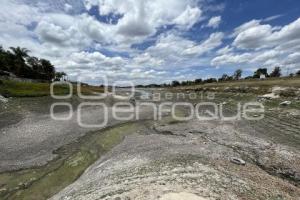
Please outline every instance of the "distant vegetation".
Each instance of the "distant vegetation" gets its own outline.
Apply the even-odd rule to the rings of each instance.
[[[67,74],[63,72],[56,72],[55,68],[50,61],[45,59],[29,56],[29,51],[25,48],[16,47],[12,47],[8,50],[3,49],[0,45],[0,77],[3,76],[32,79],[36,79],[38,81],[18,81],[20,80],[1,78],[0,81],[0,95],[7,97],[29,97],[46,96],[50,95],[50,82],[55,81],[65,80]],[[91,86],[87,84],[82,83],[81,92],[86,95],[90,95],[96,92],[101,93],[104,91],[102,87]],[[63,83],[58,85],[54,89],[56,95],[61,95],[68,94],[69,90],[68,85]],[[77,94],[77,90],[76,83],[72,83],[73,85],[73,94]]]
[[[50,83],[32,82],[34,83],[28,82],[21,82],[10,80],[0,80],[0,95],[1,95],[5,97],[32,97],[49,96],[50,94]],[[103,87],[92,86],[85,84],[86,85],[81,85],[81,93],[85,95],[92,95],[96,92],[99,93],[103,93],[104,91]],[[63,82],[62,83],[55,86],[54,91],[55,95],[64,95],[69,94],[69,86]],[[77,96],[77,86],[75,82],[73,85],[73,94]]]
[[[50,61],[45,59],[29,56],[29,50],[25,48],[16,47],[12,47],[8,50],[3,49],[0,45],[0,75],[8,75],[11,73],[18,77],[24,78],[44,80],[47,81],[51,81],[55,79],[58,80],[62,79],[66,74],[63,72],[56,72],[54,67]]]
[[[24,82],[20,82],[9,80],[5,80],[1,81],[0,79],[0,94],[5,97],[31,97],[46,96],[50,95],[50,83],[38,83]],[[64,95],[69,93],[69,90],[68,85],[63,84],[55,87],[55,94],[58,95]]]
[[[242,80],[242,75],[243,71],[241,69],[237,69],[233,74],[233,75],[224,74],[219,78],[209,78],[204,80],[200,79],[190,80],[186,81],[182,81],[180,82],[176,80],[173,81],[169,84],[152,84],[144,86],[145,85],[139,85],[136,87],[172,87],[185,86],[189,86],[205,84],[209,83],[226,82],[232,82],[240,80]],[[254,72],[253,76],[250,76],[243,78],[253,80],[263,78],[278,78],[282,76],[281,69],[280,67],[275,67],[271,73],[269,75],[267,68],[259,68]],[[296,74],[293,73],[288,76],[290,77],[300,77],[300,70],[295,73]]]

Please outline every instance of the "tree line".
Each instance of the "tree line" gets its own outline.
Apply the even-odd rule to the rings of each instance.
[[[223,74],[220,78],[209,78],[204,80],[200,79],[196,79],[193,81],[181,81],[183,82],[175,81],[171,81],[173,82],[169,85],[174,87],[179,86],[185,86],[202,84],[209,83],[220,82],[231,81],[240,80],[242,76],[243,71],[241,69],[237,69],[231,76],[227,74]],[[255,79],[273,77],[280,77],[282,76],[281,69],[280,67],[275,67],[271,73],[268,73],[268,72],[267,68],[258,68],[254,73],[252,76],[245,77],[244,79]],[[288,76],[292,77],[295,76],[300,76],[300,70],[299,70],[295,73],[296,74],[292,73]]]
[[[0,75],[8,75],[11,73],[18,77],[33,79],[46,80],[46,81],[59,80],[67,75],[63,72],[56,72],[54,65],[48,60],[42,58],[38,58],[33,56],[29,56],[29,50],[25,48],[17,47],[10,47],[9,50],[5,50],[1,45],[0,48]]]
[[[242,75],[243,71],[241,69],[237,69],[232,75],[224,74],[219,78],[215,78],[201,79],[182,81],[181,82],[176,80],[173,81],[169,84],[163,83],[165,84],[152,84],[144,86],[145,85],[139,85],[136,87],[168,87],[187,86],[196,85],[209,83],[220,82],[233,81],[242,79]],[[281,69],[280,67],[275,67],[271,73],[268,73],[268,72],[267,68],[258,68],[254,73],[252,76],[245,77],[244,79],[255,79],[273,77],[280,77],[282,76]],[[291,77],[296,76],[300,76],[300,70],[298,70],[295,74],[293,73],[289,75]]]

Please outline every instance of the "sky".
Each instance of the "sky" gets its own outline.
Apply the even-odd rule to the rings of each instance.
[[[0,44],[5,48],[18,46],[27,48],[31,51],[30,55],[48,59],[54,64],[57,70],[66,72],[71,80],[80,80],[97,85],[101,76],[107,76],[110,81],[132,81],[136,84],[167,83],[173,80],[190,80],[201,78],[221,77],[225,73],[231,75],[237,69],[243,69],[243,76],[252,75],[256,68],[265,67],[270,71],[276,66],[280,66],[284,75],[300,69],[300,0],[277,1],[273,0],[50,0],[0,0]]]

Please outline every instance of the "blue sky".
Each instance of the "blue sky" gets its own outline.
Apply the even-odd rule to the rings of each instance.
[[[190,80],[198,78],[220,77],[224,73],[231,74],[238,68],[242,69],[244,76],[251,75],[257,67],[266,67],[270,71],[276,66],[282,67],[284,74],[298,70],[300,66],[300,1],[296,0],[275,1],[271,0],[146,0],[54,0],[50,1],[34,0],[2,0],[0,8],[0,44],[6,48],[10,46],[21,46],[30,49],[32,55],[49,59],[59,71],[64,71],[75,81],[78,77],[90,83],[97,83],[97,77],[106,76],[112,81],[133,81],[137,84],[160,83],[176,80]]]

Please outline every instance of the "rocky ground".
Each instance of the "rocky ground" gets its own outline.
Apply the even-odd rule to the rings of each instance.
[[[148,106],[141,109],[142,120],[132,122],[128,125],[124,125],[110,116],[107,130],[90,129],[88,130],[78,127],[75,115],[69,122],[53,122],[46,113],[51,103],[48,99],[27,102],[14,100],[8,100],[7,108],[1,111],[2,116],[14,114],[16,121],[2,117],[0,123],[1,133],[0,137],[1,151],[0,197],[4,199],[45,199],[56,193],[51,199],[113,199],[117,200],[142,199],[159,199],[163,200],[176,199],[184,200],[221,199],[268,199],[272,200],[289,199],[298,200],[300,196],[300,125],[299,100],[278,98],[271,100],[267,99],[262,102],[265,106],[265,117],[261,120],[252,121],[244,120],[222,121],[223,120],[203,121],[193,118],[183,123],[166,116],[161,120],[149,120],[153,114]],[[258,101],[256,95],[236,93],[219,93],[213,100],[219,104],[226,105],[225,114],[234,115],[236,102]],[[100,121],[99,112],[95,107],[87,107],[84,111],[83,118],[86,122],[93,123]],[[198,97],[192,100],[184,99],[171,101],[188,101],[194,104],[206,100]],[[283,100],[292,101],[291,105],[279,106]],[[236,159],[245,161],[245,165],[231,162]],[[189,113],[184,109],[179,111],[183,116]],[[65,115],[65,110],[60,110],[57,115]],[[75,99],[71,104],[75,106],[79,104]],[[167,100],[161,98],[161,103]],[[15,111],[16,104],[19,108]],[[46,109],[41,104],[46,105]]]
[[[44,165],[49,161],[55,158],[53,151],[64,145],[75,141],[89,132],[112,126],[121,122],[112,116],[112,108],[109,102],[101,101],[107,104],[107,125],[102,127],[89,127],[91,128],[81,127],[78,123],[78,112],[77,107],[81,101],[75,98],[68,102],[73,106],[71,119],[65,121],[55,120],[49,115],[51,104],[57,102],[49,97],[37,97],[39,98],[17,99],[10,98],[6,104],[0,104],[0,155],[1,159],[0,166],[0,172],[15,170],[31,167]],[[92,106],[84,106],[81,111],[81,119],[82,123],[90,125],[97,125],[102,124],[105,120],[104,111],[102,107]],[[65,106],[59,106],[55,111],[55,116],[59,118],[68,116],[69,112]],[[147,118],[153,111],[146,107],[141,107],[140,112],[141,119]]]
[[[242,127],[240,122],[222,122],[218,121],[202,122],[192,120],[186,123],[157,123],[146,132],[129,136],[118,146],[87,169],[85,173],[73,184],[69,186],[51,199],[172,199],[299,199],[300,193],[299,183],[300,179],[300,163],[299,150],[294,148],[274,143],[270,141],[253,136],[246,125]],[[231,158],[240,158],[246,161],[246,165],[238,165],[231,162]]]

